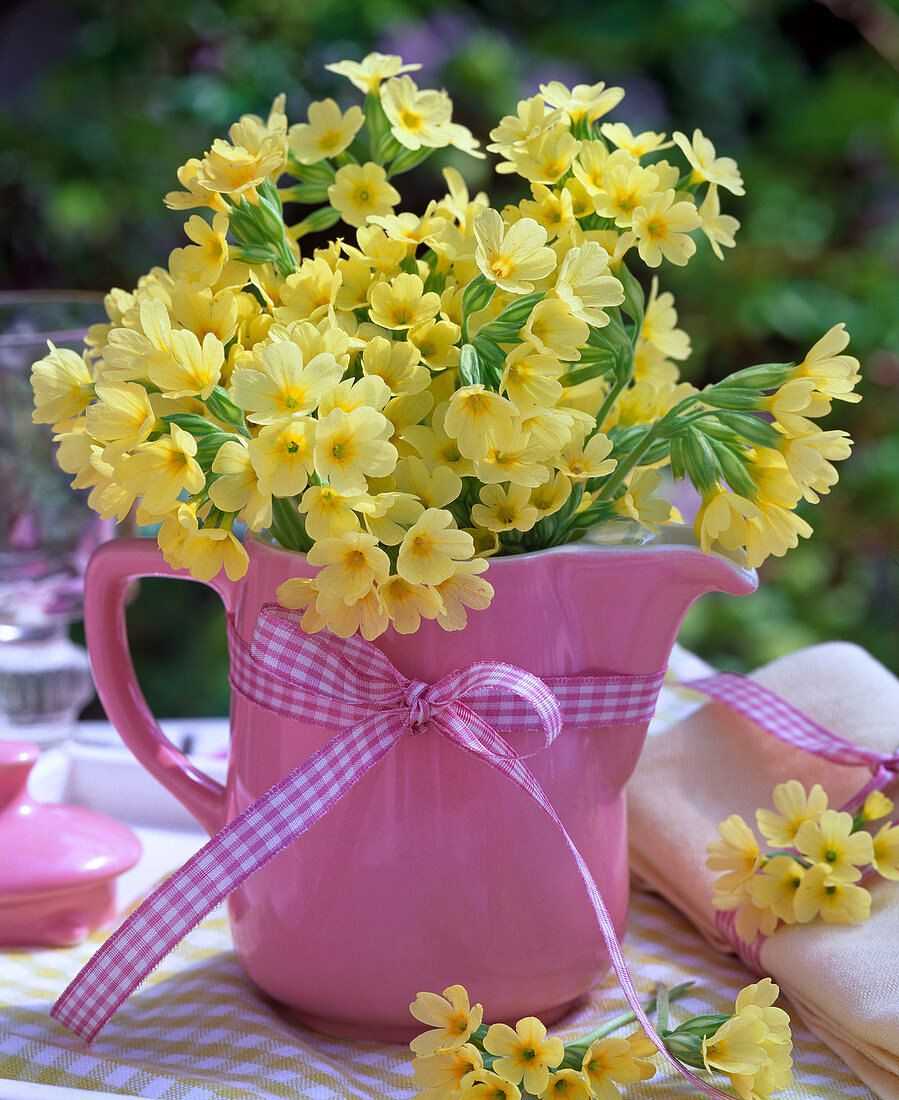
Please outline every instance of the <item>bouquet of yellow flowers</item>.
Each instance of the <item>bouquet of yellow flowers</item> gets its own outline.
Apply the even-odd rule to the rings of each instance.
[[[92,328],[84,356],[54,347],[33,369],[36,421],[54,426],[60,463],[102,516],[122,520],[139,500],[138,522],[156,526],[166,560],[202,579],[243,574],[247,560],[235,523],[305,555],[318,574],[281,585],[280,602],[304,610],[303,628],[376,638],[389,626],[411,634],[425,617],[452,631],[464,627],[468,610],[489,605],[488,558],[558,546],[622,516],[650,528],[681,520],[674,506],[658,496],[661,466],[694,484],[703,498],[694,525],[702,549],[743,550],[750,566],[784,552],[812,531],[795,506],[828,491],[851,444],[845,432],[816,425],[835,399],[854,401],[858,369],[842,324],[825,333],[800,363],[754,365],[700,391],[679,379],[677,363],[691,353],[669,294],[630,269],[688,263],[700,232],[720,259],[739,222],[720,210],[720,191],[744,194],[739,168],[701,133],[632,133],[626,124],[604,120],[624,96],[622,88],[548,83],[490,132],[499,173],[516,173],[529,185],[527,198],[497,211],[483,192],[472,196],[458,170],[444,168],[447,193],[420,213],[401,210],[396,178],[448,145],[482,158],[471,132],[454,121],[446,92],[419,89],[399,57],[375,54],[329,66],[364,93],[364,104],[343,110],[331,99],[310,104],[307,121],[289,125],[279,96],[266,119],[246,114],[201,158],[187,160],[166,203],[175,210],[201,209],[184,224],[188,242],[130,292],[114,289],[106,298],[110,324]],[[343,235],[304,256],[302,238],[340,223]],[[312,207],[300,221],[285,221],[284,205]]]

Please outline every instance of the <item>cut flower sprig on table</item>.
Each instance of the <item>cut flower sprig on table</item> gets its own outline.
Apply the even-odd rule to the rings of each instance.
[[[442,995],[422,991],[409,1008],[414,1018],[429,1027],[412,1041],[414,1082],[421,1087],[415,1100],[520,1100],[523,1096],[547,1100],[617,1100],[621,1087],[652,1079],[657,1068],[650,1059],[659,1051],[641,1030],[622,1036],[612,1034],[636,1022],[632,1011],[617,1016],[588,1035],[567,1043],[557,1037],[548,1037],[546,1027],[534,1016],[519,1020],[514,1028],[505,1023],[484,1024],[482,1005],[471,1006],[468,991],[460,984],[445,989]],[[659,985],[656,997],[644,1003],[644,1009],[657,1015],[657,1031],[669,1052],[681,1062],[698,1069],[727,1075],[736,1094],[744,1100],[762,1100],[792,1084],[792,1040],[787,1012],[774,1006],[780,990],[766,977],[739,992],[733,1013],[702,1014],[675,1025],[669,1016],[669,1006],[691,987],[689,982],[671,989]]]
[[[740,172],[702,133],[638,134],[608,117],[625,92],[603,85],[544,84],[489,134],[500,172],[520,176],[525,195],[498,211],[483,192],[472,196],[458,170],[445,168],[446,193],[420,213],[401,209],[400,177],[441,147],[483,157],[471,132],[454,121],[446,92],[419,89],[401,58],[375,54],[330,66],[365,97],[345,110],[330,98],[310,105],[306,120],[289,125],[280,96],[266,119],[246,114],[202,156],[185,162],[166,204],[189,214],[185,244],[129,292],[115,289],[106,298],[110,324],[92,328],[85,355],[54,347],[33,369],[36,421],[54,427],[62,466],[102,516],[122,520],[137,502],[139,523],[155,527],[167,561],[206,581],[223,569],[234,579],[247,569],[235,523],[306,555],[318,575],[285,583],[278,592],[284,606],[305,609],[303,627],[374,639],[389,626],[410,634],[427,618],[455,631],[491,600],[488,558],[562,545],[622,516],[652,529],[681,518],[658,493],[661,466],[693,482],[703,498],[694,526],[702,549],[742,553],[753,567],[812,533],[796,506],[829,491],[851,446],[846,432],[818,427],[834,400],[855,401],[858,369],[842,324],[829,329],[799,363],[752,365],[700,391],[678,377],[691,345],[656,274],[664,263],[687,264],[703,236],[718,257],[733,244],[738,221],[721,210],[721,193],[743,194]],[[327,246],[304,251],[305,236],[344,223]]]
[[[877,874],[890,880],[899,880],[899,823],[885,822],[872,834],[867,827],[893,813],[893,802],[878,790],[870,792],[857,814],[829,809],[827,793],[816,783],[809,792],[795,779],[774,788],[773,797],[774,809],[756,810],[756,825],[770,847],[766,850],[742,817],[734,813],[717,827],[721,838],[709,844],[707,868],[720,873],[713,885],[713,904],[717,910],[735,912],[735,929],[747,944],[774,932],[782,924],[804,924],[819,918],[828,923],[846,923],[868,919],[872,895],[859,883],[866,874]]]

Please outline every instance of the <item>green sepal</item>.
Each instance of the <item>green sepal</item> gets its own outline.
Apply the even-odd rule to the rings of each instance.
[[[624,289],[625,297],[621,307],[626,314],[634,321],[638,332],[643,323],[645,301],[643,289],[637,279],[624,262],[622,262],[616,274]]]
[[[733,386],[722,387],[715,385],[701,391],[699,398],[704,404],[717,408],[733,411],[742,411],[759,410],[761,405],[760,395],[757,389]]]
[[[748,387],[762,390],[779,387],[789,380],[795,368],[795,363],[766,363],[742,369],[729,376],[716,384],[716,388],[721,388],[733,386]]]
[[[234,434],[229,432],[225,432],[215,429],[198,440],[196,456],[195,457],[201,468],[208,472],[218,452],[223,444],[236,438]]]
[[[204,403],[212,415],[218,420],[231,424],[245,432],[244,413],[228,396],[225,390],[220,386],[216,386]]]
[[[459,368],[462,384],[466,386],[484,383],[484,373],[483,364],[477,350],[473,344],[467,343],[461,347]]]
[[[756,496],[757,491],[745,463],[744,453],[734,446],[723,441],[713,439],[709,441],[715,453],[726,481],[732,490],[751,500]]]
[[[328,185],[334,181],[335,173],[333,167],[324,161],[311,165],[303,165],[291,154],[288,159],[288,172],[302,183],[324,185]]]
[[[737,436],[752,445],[770,448],[776,448],[778,442],[783,440],[783,436],[767,421],[751,414],[739,412],[721,412],[717,419]]]
[[[364,114],[366,130],[368,135],[370,154],[373,159],[377,159],[377,150],[384,135],[390,131],[390,125],[379,98],[376,94],[368,93],[364,105]]]
[[[304,232],[313,232],[325,230],[336,224],[340,219],[339,211],[330,206],[324,206],[314,211],[302,220],[299,224]]]
[[[308,536],[303,519],[296,507],[296,501],[292,498],[272,497],[272,520],[271,529],[279,543],[286,549],[306,553],[313,545],[313,540]]]
[[[208,435],[219,430],[209,420],[196,414],[176,413],[159,417],[163,421],[170,424],[174,424],[196,436]]]
[[[387,169],[388,178],[404,173],[424,162],[434,151],[430,148],[424,147],[418,150],[403,148],[391,162]]]
[[[702,432],[691,426],[686,429],[681,437],[685,465],[690,479],[703,496],[717,483],[722,479],[723,473],[716,454],[709,441]]]
[[[462,317],[466,319],[472,314],[484,309],[492,298],[495,290],[494,284],[490,283],[483,274],[479,274],[465,288],[462,299]]]
[[[282,202],[298,202],[308,204],[320,203],[327,200],[328,186],[319,184],[305,183],[300,183],[281,190],[280,195]]]

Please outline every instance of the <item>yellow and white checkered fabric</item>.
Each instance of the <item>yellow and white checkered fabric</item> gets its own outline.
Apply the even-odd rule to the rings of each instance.
[[[167,1100],[345,1100],[411,1098],[411,1054],[405,1047],[324,1037],[294,1025],[248,981],[233,952],[225,917],[218,911],[189,936],[132,997],[90,1048],[55,1024],[48,1016],[49,1006],[102,940],[102,934],[73,949],[0,952],[0,1078]],[[648,997],[659,980],[671,986],[692,978],[698,985],[672,1007],[674,1021],[698,1013],[730,1011],[738,990],[753,980],[736,959],[716,955],[681,915],[656,896],[634,893],[625,950],[638,990]],[[795,1085],[779,1095],[787,1100],[877,1100],[834,1055],[801,1026],[794,1024]],[[580,1008],[552,1031],[569,1040],[583,1034],[628,1007],[611,974]],[[686,1100],[694,1095],[690,1085],[660,1067],[657,1079],[627,1089],[627,1099]]]

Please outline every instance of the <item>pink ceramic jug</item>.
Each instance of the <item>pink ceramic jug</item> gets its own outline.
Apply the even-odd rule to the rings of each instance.
[[[565,843],[547,816],[504,776],[437,736],[406,737],[319,822],[230,896],[229,909],[236,950],[250,977],[305,1025],[328,1033],[406,1043],[419,1029],[407,1011],[417,992],[462,983],[485,1007],[485,1018],[513,1020],[531,1013],[551,1023],[587,992],[610,965],[587,894]],[[496,593],[488,610],[469,613],[466,629],[451,633],[428,621],[411,637],[388,631],[376,643],[406,677],[431,682],[475,660],[502,661],[542,676],[654,673],[665,667],[684,613],[698,595],[714,589],[740,595],[754,590],[756,574],[689,545],[661,541],[640,547],[574,544],[537,553],[491,560],[487,575]],[[170,569],[151,540],[128,539],[107,543],[94,554],[86,577],[86,631],[97,687],[108,715],[139,760],[213,834],[331,738],[334,732],[282,718],[233,694],[230,763],[225,788],[197,770],[162,734],[137,685],[128,651],[124,611],[127,586],[141,576],[186,576]],[[624,930],[629,893],[624,788],[641,752],[646,724],[565,731],[547,748],[527,760],[599,885],[620,937]],[[289,577],[314,573],[303,557],[250,538],[248,573],[237,583],[218,576],[211,583],[224,602],[232,628],[250,644],[262,604],[274,601],[277,586]],[[537,735],[514,735],[520,751],[537,748]]]

